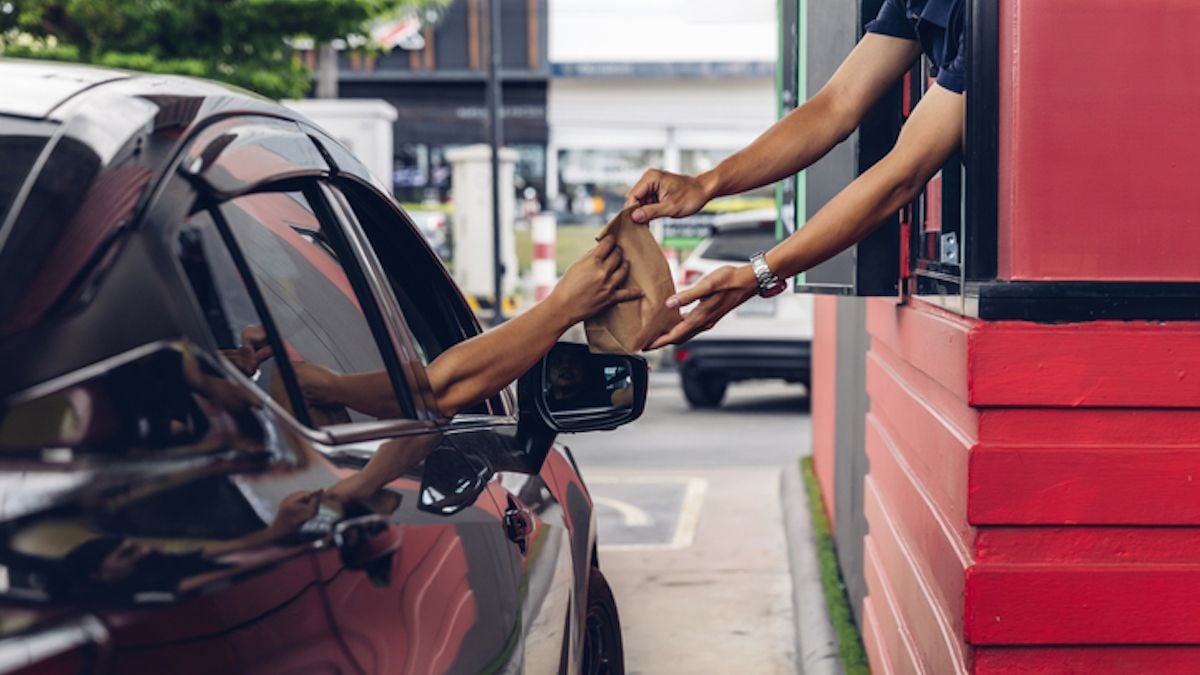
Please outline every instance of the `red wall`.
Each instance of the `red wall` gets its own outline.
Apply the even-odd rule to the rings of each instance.
[[[867,386],[872,408],[866,419],[866,448],[871,467],[865,482],[865,509],[869,526],[864,561],[868,587],[861,627],[875,673],[964,673],[972,657],[963,637],[963,597],[966,571],[973,562],[974,531],[967,521],[967,476],[969,449],[974,445],[977,415],[967,404],[967,348],[972,324],[929,311],[916,311],[887,299],[869,301],[867,324],[871,339],[867,370]]]
[[[815,295],[814,300],[814,333],[812,343],[812,364],[810,397],[812,433],[812,452],[814,468],[821,490],[821,495],[831,528],[834,526],[835,484],[834,480],[836,411],[836,362],[838,297],[826,295]]]
[[[871,470],[866,482],[868,598],[864,604],[863,633],[875,672],[989,673],[1200,673],[1200,489],[1200,325],[1099,322],[1056,326],[1009,322],[985,323],[953,316],[917,303],[901,307],[881,299],[868,309],[870,413],[866,419]]]
[[[1029,280],[1200,280],[1200,211],[1196,199],[1200,141],[1195,112],[1200,110],[1200,42],[1195,35],[1200,22],[1200,1],[1186,0],[1000,0],[1000,194],[998,264],[1001,278]]]

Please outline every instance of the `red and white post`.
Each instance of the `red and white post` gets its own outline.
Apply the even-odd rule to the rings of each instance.
[[[531,227],[533,254],[531,269],[533,280],[535,301],[540,301],[549,295],[557,281],[556,244],[557,223],[553,213],[541,213],[531,217]]]

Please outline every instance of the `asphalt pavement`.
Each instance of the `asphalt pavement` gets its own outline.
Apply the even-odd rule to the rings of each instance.
[[[723,407],[707,411],[689,410],[674,373],[653,373],[646,413],[641,420],[613,432],[566,437],[595,501],[600,533],[600,564],[615,592],[622,621],[628,673],[796,673],[796,650],[791,575],[780,500],[781,470],[809,452],[811,431],[806,392],[802,386],[765,382],[731,385]]]

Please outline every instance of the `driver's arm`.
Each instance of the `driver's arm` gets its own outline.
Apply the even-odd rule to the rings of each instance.
[[[549,297],[503,325],[450,347],[426,367],[427,377],[441,414],[449,418],[462,409],[491,397],[528,370],[550,350],[568,328],[614,304],[642,297],[641,290],[621,288],[630,270],[613,238],[607,237],[572,265],[566,272]],[[386,371],[342,375],[313,364],[293,363],[305,401],[311,405],[340,405],[381,419],[403,415]]]
[[[518,378],[549,352],[557,341],[571,326],[592,316],[614,303],[632,300],[642,296],[640,289],[620,289],[629,272],[629,265],[612,237],[607,237],[568,269],[549,297],[502,325],[456,345],[439,356],[426,369],[440,412],[448,418],[466,407],[492,396]]]

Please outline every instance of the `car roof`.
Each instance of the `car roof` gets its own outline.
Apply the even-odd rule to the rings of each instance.
[[[255,116],[269,123],[293,124],[297,134],[322,135],[303,115],[270,101],[229,86],[182,77],[132,73],[101,68],[0,58],[0,91],[21,91],[22,96],[0,97],[0,140],[45,139],[43,146],[32,143],[7,160],[18,163],[8,168],[7,202],[0,204],[0,266],[6,283],[0,287],[0,341],[26,339],[52,306],[71,290],[80,273],[99,261],[93,255],[108,245],[114,233],[143,215],[141,207],[147,205],[182,146],[199,137],[217,120]],[[38,296],[30,293],[37,279],[52,274],[58,285],[37,284]],[[308,156],[320,156],[314,144]],[[56,266],[44,262],[56,254]],[[59,253],[69,247],[71,256]]]
[[[114,70],[74,64],[68,65],[47,62],[0,59],[0,81],[6,94],[0,101],[0,114],[39,119],[45,119],[57,107],[78,94],[102,83],[129,78],[129,74]]]
[[[144,73],[70,63],[0,58],[0,90],[7,93],[0,102],[0,115],[39,120],[52,120],[64,123],[90,112],[89,104],[105,99],[109,102],[116,98],[141,99],[159,103],[185,97],[194,102],[208,102],[207,111],[202,110],[205,106],[192,106],[192,113],[206,112],[210,114],[197,114],[185,121],[194,123],[218,111],[242,109],[246,112],[269,113],[293,119],[305,119],[301,115],[265,98],[233,86],[189,77]],[[176,123],[183,121],[177,115],[172,121]]]

